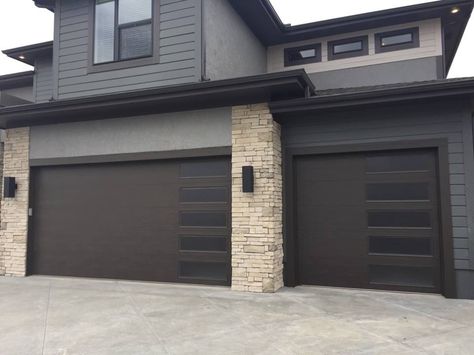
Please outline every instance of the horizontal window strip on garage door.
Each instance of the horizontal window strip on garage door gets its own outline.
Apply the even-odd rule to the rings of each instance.
[[[180,279],[189,282],[200,281],[208,283],[229,284],[230,280],[230,182],[230,161],[211,159],[199,162],[191,160],[183,162],[180,166],[179,210],[178,219],[179,236],[177,241],[179,254],[178,271]]]

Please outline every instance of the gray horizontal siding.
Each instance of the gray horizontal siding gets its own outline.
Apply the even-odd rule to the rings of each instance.
[[[60,25],[57,35],[59,39],[58,54],[58,97],[61,99],[104,94],[123,91],[145,89],[159,86],[179,84],[198,81],[200,77],[200,0],[160,0],[160,56],[157,64],[101,72],[89,73],[89,29],[92,25],[93,19],[89,17],[89,0],[62,0],[59,13]]]
[[[471,113],[470,108],[457,101],[451,104],[443,103],[420,106],[408,106],[358,111],[347,111],[347,113],[334,113],[320,114],[316,117],[296,120],[284,126],[283,137],[286,147],[292,148],[301,147],[398,141],[403,140],[447,139],[449,155],[449,168],[455,265],[456,269],[470,269],[470,258],[469,245],[473,237],[470,233],[470,225],[468,207],[468,202],[471,197],[467,196],[467,190],[466,185],[470,178],[466,176],[466,171],[472,168],[472,140],[466,142],[465,121],[470,119]]]
[[[41,57],[36,59],[35,66],[34,92],[35,102],[39,103],[48,101],[52,98],[53,94],[53,84],[52,57]]]

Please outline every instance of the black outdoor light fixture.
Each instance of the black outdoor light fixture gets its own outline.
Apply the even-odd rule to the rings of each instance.
[[[254,171],[253,166],[243,166],[242,169],[242,188],[244,193],[253,193],[254,191]]]
[[[4,177],[4,198],[14,198],[16,193],[17,186],[16,182],[15,177]]]

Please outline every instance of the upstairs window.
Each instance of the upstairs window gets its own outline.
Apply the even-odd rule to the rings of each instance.
[[[311,63],[321,62],[321,45],[319,42],[318,44],[314,44],[297,47],[290,48],[286,48],[284,52],[285,60],[285,67],[291,66],[300,65]]]
[[[94,54],[94,64],[98,64],[129,60],[138,58],[151,57],[153,54],[153,0],[95,0]]]
[[[368,54],[368,36],[363,36],[361,37],[357,37],[334,41],[328,42],[328,59],[333,60],[353,57],[360,56]]]
[[[401,50],[405,49],[416,48],[420,46],[419,35],[419,28],[409,28],[411,29],[406,29],[382,33],[377,33],[375,36],[375,47],[376,53],[381,53],[390,51]]]

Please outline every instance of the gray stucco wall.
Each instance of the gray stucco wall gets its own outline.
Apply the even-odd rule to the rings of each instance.
[[[30,140],[30,159],[64,158],[148,152],[158,152],[201,148],[222,147],[231,146],[231,109],[226,107],[217,109],[166,114],[82,122],[31,127]]]
[[[311,117],[292,120],[292,124],[285,124],[283,131],[283,140],[286,147],[302,147],[401,141],[402,140],[447,139],[449,154],[449,169],[455,266],[456,270],[464,270],[456,275],[463,280],[469,278],[474,279],[471,275],[474,264],[474,250],[470,250],[474,244],[474,158],[472,132],[472,108],[467,101],[458,101],[433,102],[416,105],[407,104],[362,110],[349,110],[343,113],[326,113]],[[460,294],[470,294],[474,299],[474,294],[468,289],[468,285],[459,283],[458,286]],[[470,290],[474,289],[471,284]]]
[[[315,84],[318,90],[322,90],[338,88],[368,86],[408,82],[434,80],[443,78],[442,57],[429,57],[425,58],[401,61],[382,64],[359,67],[330,71],[314,73],[308,74]]]
[[[53,96],[53,84],[52,57],[41,57],[36,59],[35,64],[34,89],[35,102],[39,103],[49,101]]]
[[[89,47],[93,25],[93,18],[89,5],[89,0],[58,0],[55,14],[56,20],[55,42],[56,42],[55,58],[57,74],[53,73],[59,99],[71,98],[150,88],[161,86],[187,83],[200,81],[201,74],[201,0],[167,0],[155,1],[160,5],[159,32],[155,35],[159,36],[159,57],[155,64],[98,72],[91,72],[88,67],[90,58]]]
[[[205,51],[205,61],[206,77],[212,80],[216,80],[229,78],[262,74],[266,72],[266,65],[267,59],[266,49],[259,41],[245,23],[228,2],[227,0],[203,0],[203,28]]]

